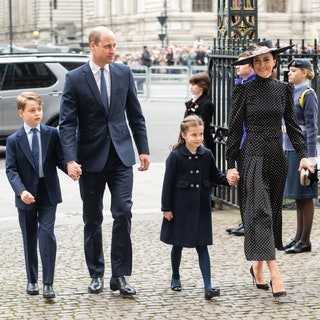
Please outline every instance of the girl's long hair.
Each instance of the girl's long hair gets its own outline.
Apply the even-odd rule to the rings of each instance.
[[[203,120],[198,116],[194,114],[193,114],[184,118],[180,125],[180,131],[178,141],[173,146],[172,144],[171,150],[173,150],[184,144],[185,144],[185,140],[183,138],[181,134],[182,133],[186,134],[190,127],[203,126],[204,126]]]

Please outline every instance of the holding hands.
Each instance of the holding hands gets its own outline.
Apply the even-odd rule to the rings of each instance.
[[[230,186],[235,186],[235,185],[238,181],[240,178],[239,172],[234,168],[227,170],[227,180]]]
[[[67,163],[67,167],[68,175],[75,181],[79,180],[80,176],[82,173],[81,165],[74,161],[72,161]]]

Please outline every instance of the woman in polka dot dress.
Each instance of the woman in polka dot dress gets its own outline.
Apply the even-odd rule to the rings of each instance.
[[[275,249],[283,250],[282,235],[282,207],[283,195],[287,172],[287,167],[282,145],[281,119],[285,120],[288,135],[300,159],[299,171],[303,168],[307,168],[314,173],[313,165],[308,161],[306,143],[297,122],[293,107],[293,85],[281,82],[272,77],[272,72],[277,63],[276,54],[286,50],[290,47],[278,48],[270,48],[262,46],[258,46],[251,51],[250,57],[236,62],[234,64],[252,63],[256,74],[255,80],[236,86],[232,95],[232,105],[229,120],[229,129],[227,145],[227,155],[228,169],[239,167],[240,177],[238,191],[240,195],[240,205],[245,232],[244,248],[246,259],[253,262],[250,272],[259,289],[268,289],[269,287],[264,278],[263,271],[263,262],[266,261],[270,273],[272,293],[276,299],[287,295],[276,261]],[[245,124],[247,135],[241,150],[240,144],[243,133],[243,123]]]

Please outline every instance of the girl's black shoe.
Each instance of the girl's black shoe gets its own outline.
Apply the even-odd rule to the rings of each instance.
[[[171,289],[174,291],[181,291],[181,283],[180,279],[172,279],[171,284]]]
[[[205,292],[205,298],[206,300],[210,300],[211,298],[220,296],[220,290],[218,289],[212,288],[212,289]]]
[[[253,271],[253,267],[252,265],[250,269],[250,273],[252,276],[253,280],[253,284],[256,284],[256,287],[259,289],[267,290],[269,289],[269,285],[267,283],[265,284],[260,284],[256,283],[256,279]]]

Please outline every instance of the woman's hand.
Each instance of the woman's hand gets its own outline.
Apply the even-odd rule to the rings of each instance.
[[[314,173],[314,166],[308,158],[302,158],[300,161],[300,163],[298,171],[301,172],[302,169],[307,169],[310,171],[308,172]]]
[[[227,170],[227,180],[230,186],[234,186],[238,181],[240,178],[239,172],[234,168]]]

